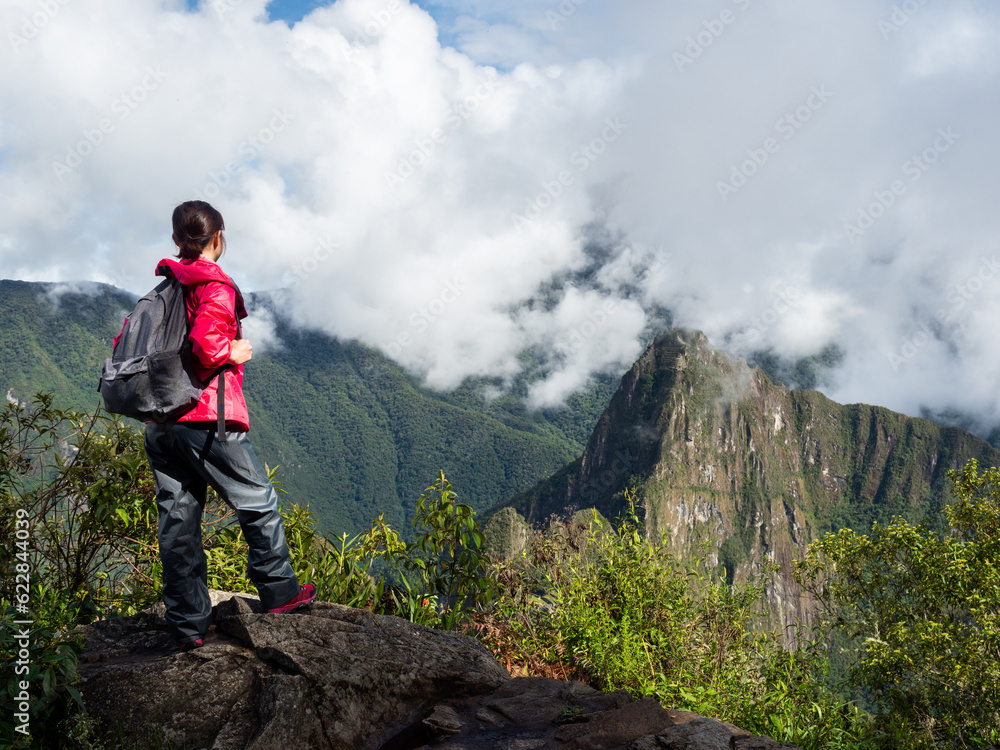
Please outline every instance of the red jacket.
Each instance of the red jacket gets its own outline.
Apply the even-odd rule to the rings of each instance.
[[[187,315],[191,330],[189,337],[195,357],[196,374],[204,380],[229,359],[232,343],[237,337],[237,314],[241,320],[247,316],[242,296],[232,279],[215,263],[200,258],[195,260],[162,259],[156,269],[156,275],[175,278],[187,287]],[[243,366],[239,365],[226,370],[225,413],[227,428],[236,431],[249,431],[248,411],[242,390]],[[179,418],[177,422],[198,421],[215,421],[217,417],[217,379],[213,379],[203,393],[197,406]]]

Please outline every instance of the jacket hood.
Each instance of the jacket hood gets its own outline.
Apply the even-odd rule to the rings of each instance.
[[[216,263],[201,259],[179,261],[167,258],[160,261],[156,269],[156,275],[176,279],[186,287],[208,282],[219,282],[231,287],[236,291],[236,310],[239,318],[247,317],[242,295],[237,285]]]

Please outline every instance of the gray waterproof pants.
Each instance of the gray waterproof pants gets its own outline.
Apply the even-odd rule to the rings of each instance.
[[[159,511],[158,535],[163,574],[163,593],[167,622],[179,642],[193,641],[202,637],[209,627],[212,613],[207,584],[207,559],[202,545],[201,518],[210,484],[233,509],[249,547],[247,575],[256,587],[265,611],[285,603],[298,593],[299,586],[290,563],[282,520],[278,510],[276,493],[245,433],[228,432],[225,440],[219,439],[213,426],[206,423],[146,423],[145,448],[156,482],[156,498]]]

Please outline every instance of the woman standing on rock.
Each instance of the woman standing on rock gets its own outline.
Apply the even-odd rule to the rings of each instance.
[[[207,586],[207,562],[201,538],[201,517],[209,485],[233,508],[249,547],[247,575],[257,588],[265,612],[288,613],[312,602],[316,595],[313,585],[299,585],[291,566],[275,490],[248,440],[249,417],[242,391],[242,365],[253,357],[250,342],[240,337],[239,319],[246,317],[242,296],[233,280],[216,264],[226,248],[222,215],[205,201],[188,201],[173,210],[173,240],[179,249],[178,260],[164,259],[158,264],[156,275],[176,278],[184,287],[195,375],[203,382],[211,379],[198,404],[173,422],[148,422],[145,429],[145,450],[155,477],[159,513],[158,536],[163,572],[163,593],[167,622],[182,650],[200,647],[211,621],[212,609]],[[224,424],[219,424],[220,384]]]

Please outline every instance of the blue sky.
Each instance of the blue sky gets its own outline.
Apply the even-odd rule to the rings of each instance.
[[[330,0],[272,0],[268,5],[269,16],[273,19],[283,20],[290,24],[297,22],[317,8],[331,4]],[[424,0],[415,3],[429,12],[442,28],[442,41],[447,44],[454,43],[454,39],[449,40],[448,31],[453,25],[459,14],[458,8],[460,4],[455,2],[431,2]],[[200,0],[187,0],[188,6],[192,10],[197,9]],[[467,9],[473,3],[464,3]],[[497,14],[491,14],[491,18],[495,19]],[[476,14],[475,8],[472,15]]]

